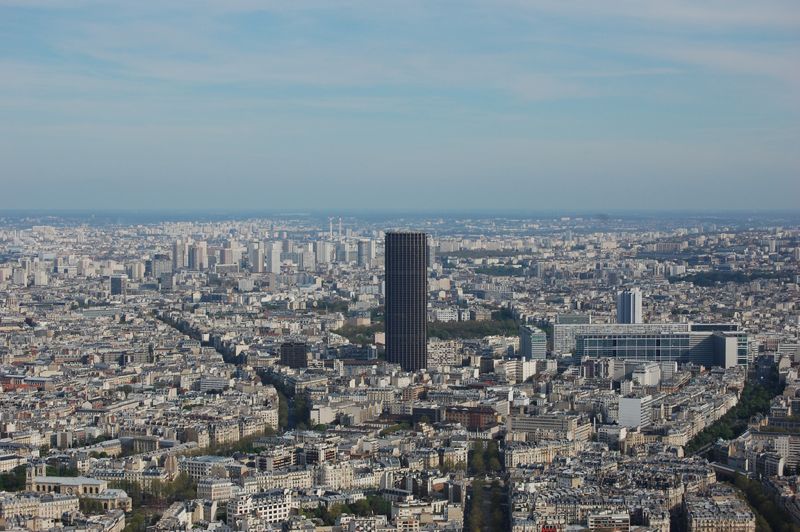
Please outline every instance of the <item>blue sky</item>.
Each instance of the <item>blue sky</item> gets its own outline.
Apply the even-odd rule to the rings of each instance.
[[[85,0],[0,0],[0,208],[344,210],[348,209],[443,210],[798,209],[800,185],[800,10],[795,0],[646,1],[642,0],[514,0],[438,2],[220,0],[109,2]]]

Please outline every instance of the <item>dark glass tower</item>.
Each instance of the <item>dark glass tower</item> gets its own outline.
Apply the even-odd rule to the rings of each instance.
[[[399,363],[405,371],[414,371],[427,367],[427,260],[428,256],[427,235],[421,232],[387,232],[385,240],[385,274],[386,306],[385,310],[386,336],[386,356],[388,362]]]

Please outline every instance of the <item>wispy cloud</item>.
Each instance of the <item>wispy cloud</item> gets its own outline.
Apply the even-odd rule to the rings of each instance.
[[[340,196],[316,174],[341,176],[339,181],[366,189],[386,176],[416,180],[438,193],[464,185],[477,192],[468,200],[477,205],[485,197],[501,204],[510,188],[526,198],[566,185],[584,191],[580,201],[589,202],[603,191],[593,180],[607,179],[623,198],[654,201],[643,189],[668,189],[670,175],[689,184],[704,179],[716,196],[726,181],[762,197],[747,178],[764,172],[766,182],[800,194],[799,184],[790,180],[800,169],[792,144],[800,108],[800,13],[793,0],[660,0],[467,0],[457,3],[367,1],[185,0],[103,2],[99,0],[0,0],[0,33],[0,130],[3,134],[1,177],[50,175],[54,188],[62,177],[95,184],[118,173],[134,184],[139,174],[156,183],[184,173],[209,186],[225,175],[225,183],[287,192],[286,175],[313,191],[315,182],[331,198]],[[192,180],[182,176],[173,191],[191,188]],[[48,146],[53,158],[36,156]]]

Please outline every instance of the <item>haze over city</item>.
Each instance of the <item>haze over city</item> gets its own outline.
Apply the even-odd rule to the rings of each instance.
[[[796,209],[800,193],[798,135],[800,14],[794,1],[645,2],[600,0],[591,2],[329,2],[97,2],[89,0],[1,0],[0,11],[0,208],[49,209],[324,209],[465,210],[745,210]]]

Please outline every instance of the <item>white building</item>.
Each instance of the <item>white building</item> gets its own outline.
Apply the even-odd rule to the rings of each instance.
[[[647,427],[652,422],[652,397],[648,395],[643,397],[621,397],[619,400],[619,410],[618,421],[619,425],[632,428],[639,427]]]
[[[278,523],[288,519],[293,505],[293,501],[291,490],[287,489],[279,489],[270,491],[240,496],[229,501],[227,507],[227,516],[234,519],[252,515],[257,517],[269,523]]]
[[[631,378],[641,386],[656,386],[660,383],[661,377],[661,368],[659,364],[655,362],[648,362],[641,365],[635,369]]]

